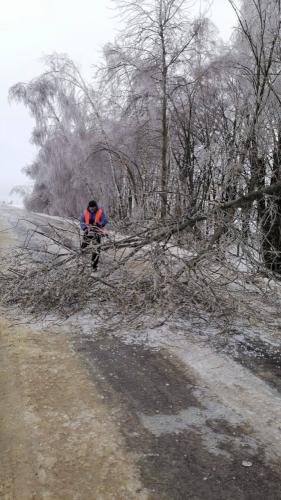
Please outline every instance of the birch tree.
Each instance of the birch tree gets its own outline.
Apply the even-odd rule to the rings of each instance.
[[[159,149],[159,168],[160,214],[162,219],[166,218],[168,199],[168,189],[171,161],[171,156],[169,136],[169,93],[172,80],[183,64],[186,64],[194,47],[194,42],[200,33],[201,24],[190,20],[187,15],[187,2],[183,0],[157,0],[152,4],[146,0],[142,0],[137,3],[130,0],[118,0],[116,3],[123,20],[125,19],[126,25],[117,43],[117,47],[120,55],[119,64],[110,69],[116,73],[134,71],[136,78],[145,71],[152,85],[149,91],[152,95],[158,111],[160,148]]]

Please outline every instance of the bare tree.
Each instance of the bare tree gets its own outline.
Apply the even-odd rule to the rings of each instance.
[[[144,0],[138,3],[128,0],[123,0],[116,2],[122,18],[126,20],[126,26],[114,49],[120,55],[117,63],[112,65],[110,70],[116,74],[133,72],[135,80],[142,79],[144,74],[147,75],[147,91],[150,97],[153,97],[154,105],[157,109],[159,102],[158,115],[161,130],[160,135],[161,144],[159,161],[160,161],[159,185],[161,204],[161,218],[165,219],[167,212],[168,188],[171,158],[169,135],[169,93],[171,80],[179,68],[187,61],[190,56],[195,40],[199,35],[201,26],[200,22],[191,22],[187,16],[187,2],[182,0],[158,0],[152,5]]]

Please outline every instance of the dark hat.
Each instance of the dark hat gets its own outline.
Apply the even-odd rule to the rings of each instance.
[[[97,207],[98,205],[96,201],[95,200],[91,200],[90,202],[89,200],[88,207]]]

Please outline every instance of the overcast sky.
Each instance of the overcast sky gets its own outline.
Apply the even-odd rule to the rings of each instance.
[[[92,65],[98,62],[101,57],[101,48],[107,42],[113,40],[118,27],[111,1],[106,0],[0,0],[0,59],[1,69],[0,92],[0,200],[17,202],[17,196],[8,194],[14,186],[29,184],[29,180],[21,171],[22,167],[31,162],[36,154],[36,150],[29,142],[33,123],[27,111],[22,104],[8,103],[7,97],[10,86],[20,81],[27,81],[40,74],[43,69],[41,59],[43,55],[58,52],[66,53],[79,65],[86,76],[90,76]],[[227,0],[214,0],[210,13],[210,17],[217,26],[223,39],[227,40],[235,23],[235,16]],[[199,6],[201,1],[195,0],[194,5]]]

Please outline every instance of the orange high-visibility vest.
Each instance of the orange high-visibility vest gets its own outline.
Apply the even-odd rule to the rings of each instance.
[[[99,224],[102,216],[102,209],[100,208],[96,211],[94,223],[97,224]],[[88,226],[90,223],[90,214],[88,210],[86,208],[84,211],[84,216],[85,222]]]

